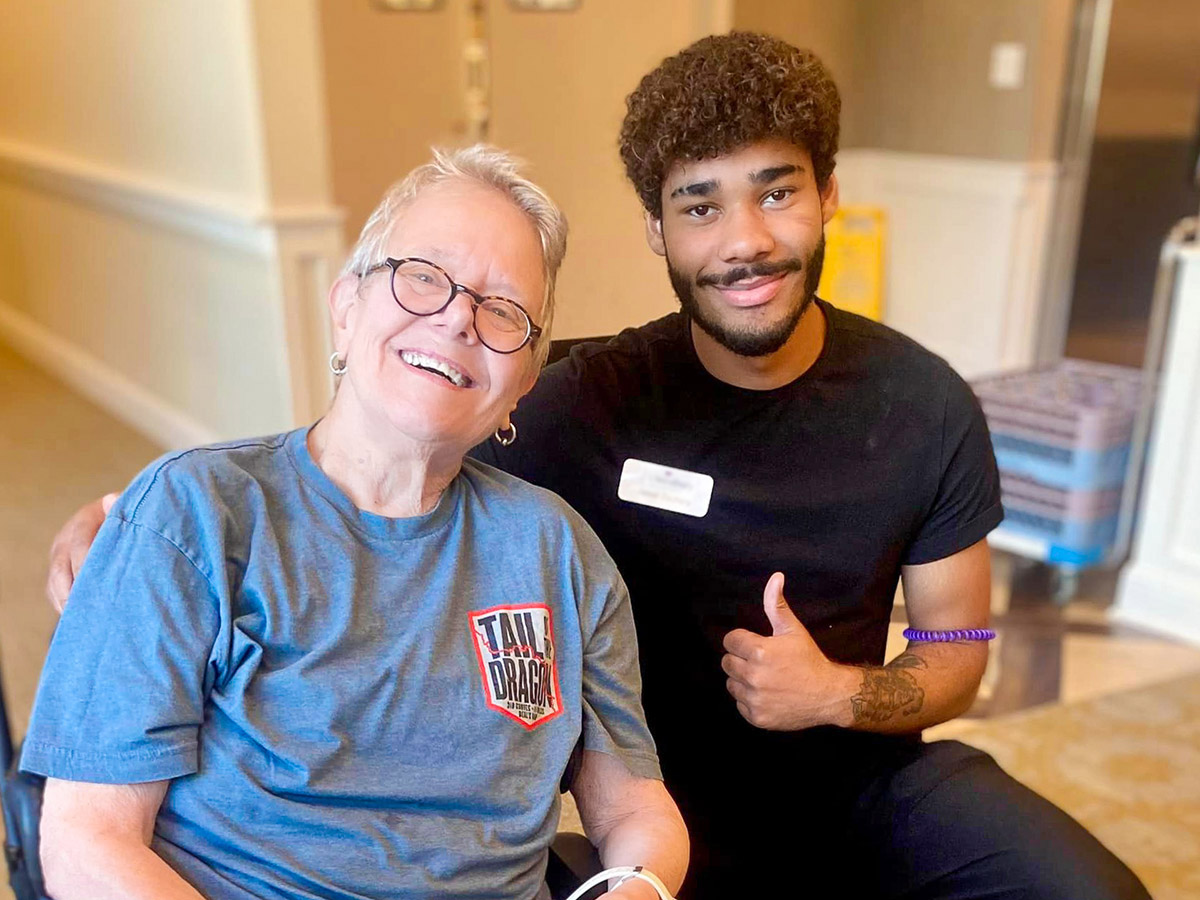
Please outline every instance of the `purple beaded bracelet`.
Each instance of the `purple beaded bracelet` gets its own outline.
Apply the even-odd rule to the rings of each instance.
[[[919,630],[907,628],[903,632],[903,637],[911,641],[924,642],[979,641],[987,641],[995,639],[997,633],[991,629],[937,630]]]

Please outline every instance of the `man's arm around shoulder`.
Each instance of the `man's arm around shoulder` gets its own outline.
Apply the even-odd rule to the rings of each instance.
[[[56,535],[51,547],[49,573],[46,590],[48,600],[60,614],[65,607],[70,591],[86,557],[107,514],[118,498],[118,494],[110,493],[80,508],[64,525]]]

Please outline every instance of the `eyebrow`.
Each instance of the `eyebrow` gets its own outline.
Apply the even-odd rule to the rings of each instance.
[[[670,200],[680,196],[708,196],[715,192],[719,186],[719,182],[713,178],[705,181],[691,183],[680,187],[674,190],[670,195]]]
[[[749,179],[752,184],[761,185],[773,182],[785,176],[802,172],[802,168],[793,164],[786,164],[767,168],[751,173]]]
[[[406,253],[405,256],[413,256],[427,260],[436,264],[447,270],[452,279],[456,279],[456,273],[452,270],[463,264],[463,260],[459,253],[443,248],[431,245],[424,248],[419,248],[411,253]],[[504,279],[494,283],[495,291],[479,291],[482,296],[497,296],[517,302],[524,302],[517,297],[522,293],[512,284]],[[446,263],[448,257],[450,261]]]
[[[763,169],[751,173],[748,180],[753,184],[758,185],[768,184],[786,176],[803,172],[803,168],[793,164],[784,164]],[[677,188],[671,193],[669,199],[674,199],[681,196],[696,197],[710,196],[718,190],[720,182],[715,179],[711,179],[703,181],[690,183]]]

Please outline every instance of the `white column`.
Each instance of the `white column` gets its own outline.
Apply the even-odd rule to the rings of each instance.
[[[1194,243],[1183,250],[1179,260],[1173,309],[1145,484],[1141,500],[1141,513],[1132,556],[1121,573],[1113,616],[1116,620],[1160,631],[1200,645],[1200,246]]]
[[[261,164],[268,203],[262,224],[271,232],[272,283],[283,319],[280,339],[286,346],[285,363],[292,426],[310,423],[327,410],[334,386],[326,361],[332,349],[326,295],[343,259],[342,234],[343,212],[333,206],[328,128],[320,38],[319,0],[245,0],[251,26],[259,118],[256,122]]]

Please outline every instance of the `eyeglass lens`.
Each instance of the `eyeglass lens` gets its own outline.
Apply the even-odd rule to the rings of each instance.
[[[415,315],[431,315],[445,307],[454,290],[453,284],[448,276],[435,266],[418,260],[407,260],[394,267],[393,288],[395,297],[402,307]],[[512,352],[524,344],[530,332],[530,320],[523,310],[512,302],[500,297],[486,297],[474,304],[474,325],[480,340],[488,347],[499,352]]]

